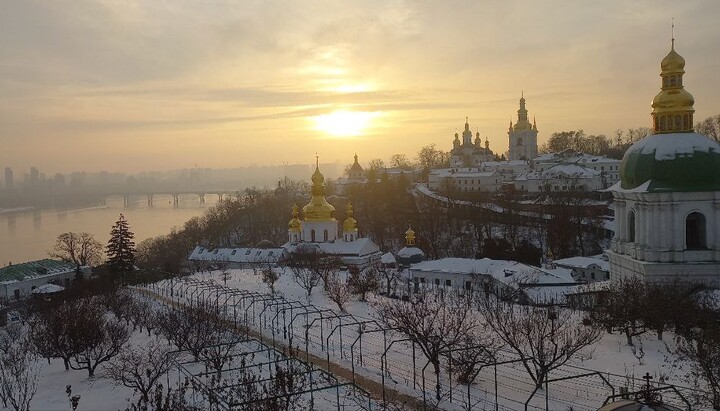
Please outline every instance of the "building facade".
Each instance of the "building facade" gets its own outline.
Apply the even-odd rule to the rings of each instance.
[[[517,113],[518,118],[517,122],[513,125],[511,120],[508,132],[509,149],[508,154],[508,160],[529,160],[538,156],[538,147],[537,140],[538,130],[535,121],[531,124],[528,119],[528,112],[525,106],[524,94],[520,100],[520,107]]]
[[[714,139],[693,132],[694,97],[682,87],[685,61],[675,50],[673,40],[670,51],[661,63],[661,90],[652,103],[653,133],[632,145],[625,154],[620,167],[620,181],[611,188],[615,201],[616,230],[608,254],[611,266],[611,280],[635,277],[651,282],[679,279],[708,283],[720,281],[720,145]]]

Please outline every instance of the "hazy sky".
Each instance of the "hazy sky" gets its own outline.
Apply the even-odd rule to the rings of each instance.
[[[659,62],[669,50],[671,17],[675,17],[676,50],[687,59],[685,86],[696,98],[696,120],[720,113],[720,0],[457,1],[165,0],[0,0],[0,167],[28,168],[33,164],[48,172],[81,170],[140,171],[202,166],[231,167],[253,164],[310,163],[317,151],[323,161],[351,161],[354,151],[364,161],[401,152],[414,157],[420,147],[432,143],[449,150],[455,130],[461,132],[466,114],[496,152],[506,152],[508,120],[515,118],[520,92],[524,90],[530,116],[536,116],[542,144],[553,131],[583,128],[586,132],[612,134],[615,129],[650,125],[650,102],[659,89]]]

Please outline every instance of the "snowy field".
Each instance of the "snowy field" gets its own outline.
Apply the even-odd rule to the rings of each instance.
[[[376,323],[372,304],[353,300],[347,307],[347,314],[338,313],[337,306],[324,295],[321,287],[315,288],[310,298],[293,282],[291,273],[283,274],[276,285],[277,294],[273,298],[252,303],[256,298],[250,294],[267,295],[269,289],[252,270],[233,270],[226,287],[248,292],[243,299],[207,289],[181,297],[201,299],[212,305],[218,304],[225,315],[247,321],[255,330],[260,330],[267,339],[287,344],[350,369],[354,373],[382,383],[387,387],[423,399],[423,390],[429,403],[433,403],[435,379],[430,366],[421,371],[428,363],[418,348],[404,340],[403,336],[391,331],[383,331]],[[549,409],[597,410],[612,392],[611,385],[617,394],[622,386],[632,391],[640,389],[645,382],[640,378],[648,372],[657,381],[675,385],[691,402],[698,396],[672,364],[665,343],[656,340],[654,334],[648,333],[640,338],[634,353],[620,334],[606,334],[592,350],[579,355],[575,361],[554,371],[549,378],[554,379],[583,375],[587,376],[550,383],[547,400]],[[498,408],[508,410],[523,409],[535,386],[520,363],[512,363],[484,369],[471,387],[454,383],[445,369],[441,378],[443,396],[440,404],[443,409],[465,409],[469,403],[472,409],[495,409],[496,383]],[[528,409],[545,409],[545,391],[540,389],[529,403]],[[220,272],[195,274],[192,279],[222,284]],[[664,395],[666,403],[683,405],[679,397],[669,392]],[[516,357],[507,352],[502,359],[511,360]],[[705,409],[703,404],[695,404],[692,409]],[[665,341],[671,341],[673,336],[666,332]]]
[[[234,349],[235,358],[228,366],[228,371],[237,368],[237,358],[243,356],[257,363],[252,372],[260,376],[269,375],[268,360],[274,360],[290,347],[296,348],[298,359],[323,363],[344,369],[339,381],[345,383],[364,377],[377,383],[372,393],[378,401],[362,407],[378,409],[384,393],[389,399],[399,392],[448,410],[522,410],[535,387],[520,363],[514,362],[484,368],[471,386],[456,383],[446,368],[441,374],[441,401],[435,400],[435,377],[420,349],[407,341],[403,335],[383,329],[376,319],[372,304],[355,300],[347,304],[347,313],[340,313],[335,304],[324,295],[321,286],[315,288],[310,298],[292,279],[292,273],[284,273],[276,284],[276,294],[271,296],[268,288],[252,270],[232,269],[225,285],[220,272],[196,274],[183,281],[165,281],[147,287],[137,297],[155,296],[154,304],[194,304],[215,311],[238,325],[247,323],[252,334]],[[655,334],[649,333],[641,337],[642,350],[631,350],[621,334],[605,334],[600,342],[569,365],[559,368],[550,375],[550,379],[586,375],[582,377],[550,382],[548,393],[540,389],[528,404],[528,409],[535,410],[554,410],[597,410],[612,392],[608,382],[618,394],[620,386],[637,391],[645,382],[640,378],[647,372],[657,381],[675,385],[691,401],[695,401],[699,394],[675,367],[664,343],[656,340]],[[70,410],[65,389],[71,384],[73,395],[81,395],[79,410],[124,410],[133,391],[102,377],[102,367],[94,378],[88,379],[85,371],[65,371],[61,360],[43,361],[40,387],[32,403],[32,410]],[[313,398],[314,409],[352,410],[362,409],[348,387],[320,391]],[[201,365],[186,358],[183,362],[183,373],[176,369],[165,377],[163,384],[177,385],[183,375],[190,373],[205,378],[210,378]],[[133,332],[131,343],[141,345],[147,342],[147,332]],[[668,393],[663,396],[667,403],[683,405],[677,396]],[[517,357],[505,351],[499,359],[513,361]],[[704,403],[694,403],[693,410],[711,409]],[[193,395],[191,400],[201,404],[205,401],[201,395]],[[325,374],[316,379],[316,385],[330,374]],[[672,341],[672,335],[666,332],[665,341]],[[369,295],[369,301],[383,297]],[[229,372],[224,378],[235,378]],[[277,350],[267,349],[274,345]]]

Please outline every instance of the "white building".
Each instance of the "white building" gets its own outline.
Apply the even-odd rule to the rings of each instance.
[[[316,169],[312,177],[311,198],[310,202],[303,207],[301,220],[298,205],[293,205],[292,218],[288,225],[288,242],[282,247],[292,253],[302,246],[309,245],[325,253],[336,255],[341,258],[346,265],[365,266],[380,260],[381,254],[378,246],[371,239],[359,237],[357,222],[353,217],[353,206],[349,203],[346,211],[347,215],[340,232],[338,222],[333,216],[335,209],[325,198],[325,190],[324,177],[316,164]]]
[[[531,124],[528,119],[528,112],[525,107],[525,100],[523,95],[520,100],[520,107],[518,111],[518,119],[514,126],[511,120],[508,132],[509,149],[508,154],[508,160],[529,160],[538,156],[538,147],[537,140],[538,130],[535,121]]]
[[[620,164],[620,160],[608,158],[604,156],[595,156],[568,149],[558,153],[547,153],[537,157],[532,160],[532,169],[535,171],[543,171],[561,164],[573,164],[588,169],[596,171],[599,179],[604,187],[602,188],[607,188],[619,181]]]
[[[486,136],[484,147],[482,143],[479,132],[476,132],[475,140],[473,143],[473,137],[467,117],[461,141],[458,133],[455,133],[455,137],[453,143],[453,147],[450,154],[449,164],[451,168],[460,167],[477,167],[485,162],[495,160],[495,154],[489,149],[489,141]]]
[[[8,300],[13,299],[17,300],[29,296],[34,289],[49,283],[53,283],[68,287],[76,276],[76,267],[74,264],[48,259],[35,261],[12,265],[0,268],[0,296]],[[90,274],[90,269],[84,266],[81,270],[82,274],[86,276]]]
[[[409,279],[414,285],[415,290],[449,288],[489,292],[499,296],[513,298],[523,302],[539,304],[563,303],[566,293],[578,284],[570,275],[570,270],[559,271],[560,274],[513,261],[484,259],[447,258],[437,260],[425,261],[412,265],[408,270]]]
[[[552,263],[557,266],[563,268],[570,269],[572,277],[577,281],[585,283],[600,281],[604,281],[610,279],[610,263],[603,254],[589,257],[577,256],[553,261]]]
[[[532,193],[545,192],[580,191],[593,191],[605,189],[601,176],[601,172],[575,164],[557,164],[544,170],[537,170],[517,176],[513,181],[515,190]]]
[[[642,139],[629,148],[624,157],[620,169],[620,181],[611,188],[614,198],[616,230],[608,253],[612,280],[635,277],[651,282],[679,278],[692,281],[717,283],[720,279],[720,144],[711,138],[693,132],[694,97],[682,86],[685,60],[674,51],[674,39],[671,51],[661,62],[662,89],[652,102],[653,134]]]
[[[192,263],[204,263],[210,266],[218,263],[227,264],[227,268],[241,268],[266,266],[273,266],[287,257],[287,250],[281,247],[267,246],[260,244],[255,247],[219,247],[215,248],[200,246],[196,246],[187,259]]]

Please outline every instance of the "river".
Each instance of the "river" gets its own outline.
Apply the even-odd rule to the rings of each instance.
[[[204,211],[215,204],[215,196],[206,196],[206,204],[200,204],[198,197],[181,197],[177,207],[173,207],[171,199],[160,197],[155,200],[152,207],[148,207],[145,198],[139,199],[124,207],[122,198],[109,198],[104,205],[65,210],[35,209],[0,210],[0,268],[10,262],[18,263],[46,258],[54,246],[57,236],[65,232],[89,232],[104,245],[108,241],[111,228],[122,212],[125,216],[134,235],[136,244],[145,239],[170,232],[173,227],[182,225],[192,217],[201,215]]]

